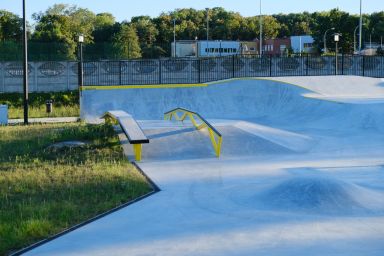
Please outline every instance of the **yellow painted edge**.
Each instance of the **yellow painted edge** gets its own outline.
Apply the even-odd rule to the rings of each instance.
[[[163,88],[177,88],[196,87],[206,87],[209,85],[207,84],[204,83],[200,84],[165,84],[145,85],[123,85],[103,86],[84,86],[79,89],[83,91],[88,90],[101,90],[120,89],[144,89]]]

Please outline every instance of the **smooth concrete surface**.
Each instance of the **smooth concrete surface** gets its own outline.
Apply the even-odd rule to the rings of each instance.
[[[318,77],[295,77],[263,78],[227,80],[211,83],[206,87],[180,88],[123,89],[99,90],[89,90],[83,91],[81,99],[81,118],[89,122],[96,121],[101,115],[110,110],[121,109],[131,114],[138,119],[162,119],[165,112],[178,107],[183,107],[197,112],[206,118],[219,118],[232,119],[269,117],[279,115],[285,117],[294,115],[296,118],[303,115],[307,115],[307,109],[314,111],[313,118],[326,114],[324,101],[328,96],[332,101],[341,103],[352,98],[358,103],[373,104],[382,102],[384,98],[384,83],[382,79],[351,76],[320,76]],[[340,104],[333,107],[335,111],[346,107]],[[311,97],[313,101],[304,101],[302,96]]]
[[[331,88],[315,88],[316,83],[301,83],[301,87],[312,87],[311,91],[288,84],[288,79],[283,82],[255,80],[230,81],[201,89],[191,88],[183,90],[152,90],[132,91],[139,99],[129,97],[123,100],[122,91],[113,94],[120,107],[127,103],[126,110],[141,118],[139,124],[150,140],[149,144],[143,145],[143,160],[139,165],[144,171],[161,189],[157,194],[60,237],[29,252],[24,255],[251,255],[384,255],[384,104],[378,102],[366,104],[364,97],[383,97],[381,80],[361,81],[353,83],[354,93],[348,91],[348,81],[352,81],[354,77],[347,77],[335,82],[323,77],[324,87],[338,86]],[[206,130],[196,131],[189,121],[182,122],[161,120],[163,110],[182,103],[194,110],[202,110],[209,120],[223,135],[222,154],[220,158],[216,158]],[[338,98],[362,95],[361,99],[352,103],[339,102],[305,97],[308,92]],[[110,95],[103,100],[108,102],[113,92],[84,92],[94,100],[95,112],[109,106],[113,110],[113,104],[104,106],[101,97],[102,93]],[[123,141],[124,151],[132,160],[132,146]],[[92,105],[89,98],[84,104]],[[171,98],[177,94],[182,98]],[[360,86],[372,92],[367,93]]]

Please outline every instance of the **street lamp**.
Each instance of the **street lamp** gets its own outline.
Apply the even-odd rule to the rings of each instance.
[[[372,34],[374,33],[374,29],[373,28],[370,32],[370,49],[372,49]]]
[[[24,124],[28,126],[28,108],[29,102],[28,104],[29,99],[28,94],[28,45],[27,31],[26,18],[26,7],[25,0],[23,0],[23,51],[23,86],[24,98],[23,102],[24,108]]]
[[[359,51],[361,54],[362,46],[362,27],[363,23],[362,18],[362,0],[360,0],[360,13],[359,28]]]
[[[173,31],[173,35],[174,39],[173,37],[174,45],[174,57],[176,57],[176,19],[173,19],[173,25],[174,29]]]
[[[326,30],[323,37],[324,47],[324,53],[327,53],[326,37],[327,32],[330,30],[335,30],[335,28],[333,27],[331,28]]]
[[[262,43],[263,37],[263,33],[262,18],[262,0],[260,0],[259,4],[260,6],[259,22],[260,34],[260,58],[262,54],[263,41]]]
[[[357,28],[354,29],[354,54],[356,51],[356,32],[359,27],[359,25],[355,27]]]
[[[222,40],[219,40],[219,55],[221,58],[222,54]]]
[[[338,43],[340,39],[341,34],[337,33],[335,33],[334,36],[334,40],[336,44],[335,57],[336,55],[335,62],[335,73],[337,76],[338,72]]]
[[[80,59],[78,63],[78,77],[79,89],[81,90],[83,86],[83,77],[84,73],[83,68],[83,51],[84,35],[80,34],[78,37],[79,49],[79,59]]]

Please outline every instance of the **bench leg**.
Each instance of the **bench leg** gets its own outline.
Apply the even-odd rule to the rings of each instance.
[[[141,161],[142,151],[142,144],[133,144],[133,148],[135,156],[135,160],[137,161]]]

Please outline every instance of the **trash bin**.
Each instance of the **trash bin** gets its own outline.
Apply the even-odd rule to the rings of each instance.
[[[7,125],[8,123],[8,106],[6,105],[0,105],[0,125]]]
[[[53,111],[53,100],[47,100],[46,103],[46,113],[51,114]]]

